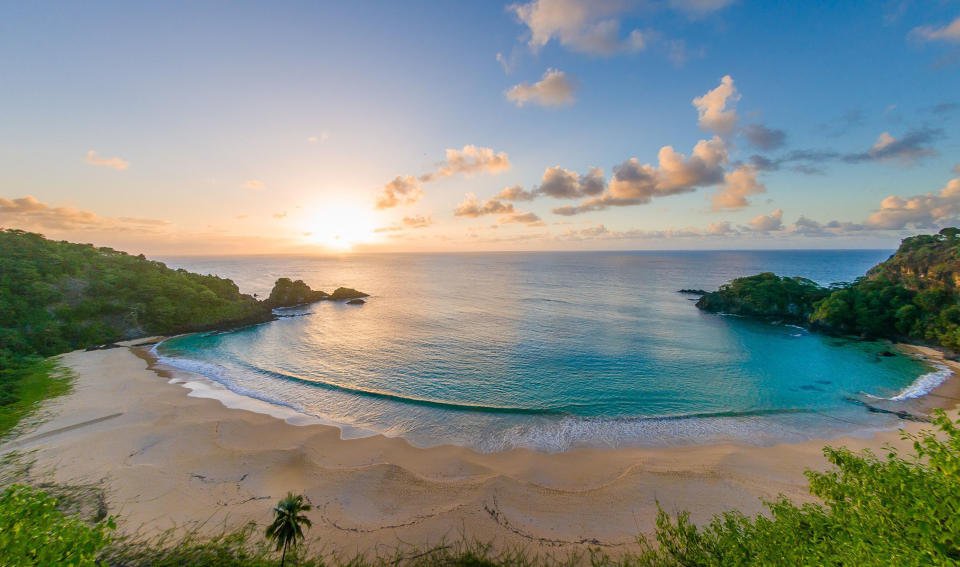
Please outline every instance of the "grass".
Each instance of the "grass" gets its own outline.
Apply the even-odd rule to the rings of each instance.
[[[35,362],[26,364],[14,372],[4,375],[3,380],[16,380],[13,389],[16,401],[5,405],[0,405],[0,440],[7,435],[20,423],[26,418],[32,415],[39,407],[41,402],[47,399],[65,394],[70,390],[72,378],[69,372],[52,359],[42,359]]]

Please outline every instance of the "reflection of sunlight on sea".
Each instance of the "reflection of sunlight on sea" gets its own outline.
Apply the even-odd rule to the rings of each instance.
[[[883,251],[818,252],[477,254],[347,256],[342,258],[198,259],[170,264],[236,278],[243,290],[265,294],[273,278],[281,274],[303,279],[320,290],[348,285],[374,294],[365,306],[326,302],[288,311],[291,317],[234,332],[188,336],[164,343],[159,350],[169,364],[204,374],[233,391],[346,426],[408,438],[417,445],[462,444],[489,451],[521,446],[552,452],[578,446],[665,445],[726,440],[765,444],[892,425],[893,419],[845,402],[844,397],[861,392],[892,398],[925,369],[910,357],[878,358],[879,346],[824,338],[793,327],[702,314],[678,288],[712,288],[737,275],[769,270],[811,277],[826,282],[850,279],[887,255]]]

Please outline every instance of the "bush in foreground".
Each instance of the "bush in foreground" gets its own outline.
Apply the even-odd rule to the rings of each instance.
[[[930,432],[904,438],[912,439],[916,454],[904,459],[892,447],[884,460],[867,451],[856,454],[845,448],[825,448],[825,455],[836,468],[827,472],[807,471],[811,491],[822,503],[797,506],[784,497],[768,504],[769,514],[751,518],[736,512],[727,512],[718,516],[705,528],[695,527],[684,513],[674,520],[661,510],[657,520],[656,547],[647,544],[644,552],[628,564],[656,566],[703,565],[849,565],[960,565],[960,429],[940,410],[933,419],[940,431],[940,436]]]
[[[98,564],[96,560],[100,552],[110,541],[110,535],[115,526],[111,518],[90,526],[76,518],[65,515],[56,508],[57,502],[55,498],[37,489],[22,485],[10,485],[0,495],[0,565],[13,567],[31,565],[52,566],[91,567]]]

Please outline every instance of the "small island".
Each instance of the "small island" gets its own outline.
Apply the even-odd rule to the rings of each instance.
[[[339,287],[331,294],[318,290],[314,290],[301,280],[292,281],[288,278],[279,278],[276,282],[270,295],[264,302],[272,308],[289,307],[327,300],[337,301],[342,300],[352,301],[367,297],[370,295],[351,288]]]

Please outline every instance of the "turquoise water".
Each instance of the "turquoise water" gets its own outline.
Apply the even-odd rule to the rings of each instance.
[[[284,311],[280,320],[231,332],[191,335],[166,341],[157,350],[167,364],[202,373],[238,393],[289,407],[343,427],[345,437],[377,433],[405,437],[418,446],[457,444],[488,452],[521,447],[558,452],[578,446],[657,446],[732,440],[760,444],[814,438],[895,425],[892,416],[872,413],[849,399],[858,396],[894,397],[931,369],[913,358],[877,356],[884,346],[817,336],[796,327],[701,313],[678,288],[712,289],[734,277],[764,271],[803,276],[825,283],[852,279],[889,255],[889,251],[753,251],[749,252],[635,252],[360,255],[337,258],[171,258],[169,265],[233,278],[245,292],[265,294],[279,275],[302,278],[315,288],[355,287],[373,294],[363,307],[327,302]]]

